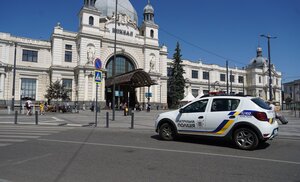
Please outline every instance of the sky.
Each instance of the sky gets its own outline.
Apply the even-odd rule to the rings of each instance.
[[[216,64],[224,67],[227,59],[229,62],[229,66],[241,68],[247,66],[256,55],[256,48],[259,46],[263,48],[263,57],[268,57],[268,52],[267,39],[259,36],[262,34],[278,37],[270,40],[271,61],[275,66],[277,71],[282,72],[282,79],[284,83],[293,80],[300,79],[300,0],[184,0],[150,0],[155,12],[155,23],[159,25],[159,41],[161,45],[167,45],[169,54],[168,57],[172,59],[177,41],[180,43],[182,58],[191,61],[201,61],[206,64]],[[0,5],[0,32],[10,33],[16,36],[45,40],[49,40],[54,27],[59,21],[64,29],[70,31],[77,32],[79,23],[78,14],[85,0],[1,0]],[[147,0],[130,0],[138,14],[139,24],[143,21],[143,9],[147,3]]]

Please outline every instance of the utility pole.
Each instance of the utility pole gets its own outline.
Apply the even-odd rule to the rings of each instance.
[[[228,60],[226,60],[226,82],[227,94],[229,94],[229,88],[228,75]]]
[[[15,41],[14,46],[15,46],[14,57],[14,62],[13,71],[14,69],[13,74],[13,81],[12,96],[12,103],[11,110],[14,111],[15,101],[15,88],[16,72],[16,54],[17,48],[17,44]]]
[[[273,37],[269,35],[265,35],[263,34],[259,36],[264,37],[268,39],[268,65],[269,71],[268,69],[269,73],[269,100],[272,101],[272,82],[271,63],[270,48],[270,39],[274,39],[278,37]]]
[[[230,70],[230,96],[232,93],[232,80],[233,82],[232,75],[232,70]]]
[[[116,120],[115,119],[115,86],[116,88],[115,81],[115,76],[116,72],[115,74],[116,62],[116,44],[117,28],[117,10],[118,0],[116,0],[115,11],[115,27],[114,44],[114,56],[112,68],[113,84],[113,92],[112,105],[113,109],[112,116],[112,121]]]

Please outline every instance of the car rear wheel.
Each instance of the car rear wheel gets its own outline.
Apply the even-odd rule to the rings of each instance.
[[[248,128],[238,128],[234,133],[234,138],[233,138],[235,143],[238,148],[245,150],[250,150],[254,149],[258,146],[259,142],[257,134],[252,130]]]
[[[165,140],[169,141],[174,140],[175,136],[175,131],[172,125],[168,123],[165,123],[161,125],[159,129],[159,134],[162,139]]]

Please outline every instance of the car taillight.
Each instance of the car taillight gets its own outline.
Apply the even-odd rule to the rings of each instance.
[[[268,121],[269,120],[265,112],[254,112],[253,115],[255,118],[261,121]]]

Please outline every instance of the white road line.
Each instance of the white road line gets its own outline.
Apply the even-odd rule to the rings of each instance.
[[[0,138],[38,138],[41,136],[31,136],[17,135],[0,135]]]
[[[182,153],[189,154],[202,155],[211,156],[224,157],[231,158],[242,159],[253,160],[270,162],[279,163],[291,164],[300,165],[300,162],[272,159],[263,158],[251,157],[234,155],[230,155],[214,153],[199,152],[191,151],[177,150],[163,149],[157,148],[141,147],[137,146],[117,145],[111,144],[97,143],[93,143],[85,142],[84,144],[86,145],[103,146],[107,147],[124,148],[138,149],[143,150],[147,150],[165,152]],[[83,142],[74,141],[62,140],[61,140],[39,139],[38,140],[50,142],[68,143],[75,144],[83,144]]]
[[[1,132],[0,130],[0,135],[15,135],[13,134],[18,135],[34,135],[45,136],[50,134],[52,133],[43,133],[31,132],[31,131],[27,133],[23,132]]]
[[[37,131],[25,130],[0,130],[0,134],[2,132],[7,132],[12,133],[19,132],[30,133],[34,134],[37,133],[41,133],[50,134],[59,133],[59,131],[55,131],[41,130]]]
[[[0,147],[2,147],[7,146],[12,144],[10,143],[0,143]],[[0,182],[1,182],[1,181],[0,180]]]
[[[10,139],[12,138],[5,139],[1,139],[0,137],[0,142],[24,142],[27,140],[17,139]]]
[[[27,159],[12,163],[12,165],[17,165],[25,163],[30,161],[39,159],[47,157],[53,155],[50,153],[40,156],[38,156]]]

